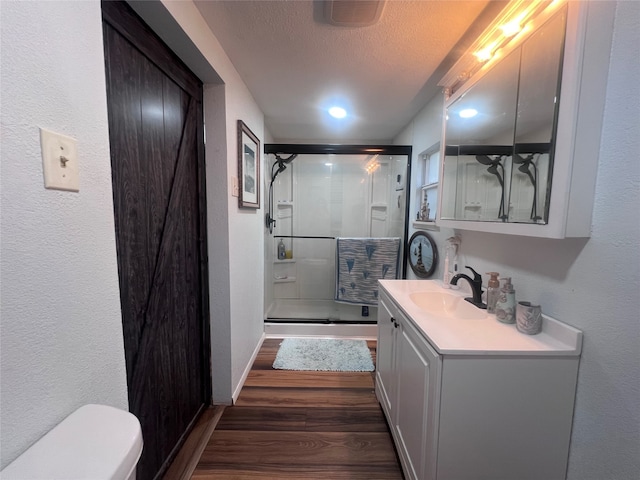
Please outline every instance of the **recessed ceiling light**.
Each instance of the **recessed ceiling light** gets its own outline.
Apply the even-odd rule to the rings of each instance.
[[[471,118],[477,115],[478,111],[475,109],[470,108],[468,109],[464,109],[459,112],[459,116],[462,118]]]
[[[336,106],[332,106],[334,107],[329,108],[328,112],[332,117],[340,119],[346,117],[347,113],[345,109],[341,107]]]
[[[329,166],[329,167],[333,165],[333,163],[329,162],[327,162],[323,165],[328,166]]]

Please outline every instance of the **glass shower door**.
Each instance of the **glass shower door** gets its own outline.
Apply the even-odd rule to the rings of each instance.
[[[321,321],[366,323],[376,321],[376,309],[335,302],[336,262],[336,237],[404,237],[406,210],[406,192],[404,179],[407,173],[408,156],[385,155],[301,154],[278,175],[273,185],[273,217],[276,221],[271,240],[270,254],[268,249],[266,273],[272,280],[267,282],[265,303],[268,321]],[[288,255],[283,260],[277,257],[277,246],[281,240]]]

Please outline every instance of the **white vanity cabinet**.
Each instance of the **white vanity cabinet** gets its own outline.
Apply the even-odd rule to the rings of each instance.
[[[389,300],[381,298],[379,299],[378,318],[378,335],[376,355],[376,389],[378,399],[388,417],[390,412],[396,410],[396,374],[394,367],[396,362],[394,358],[396,347],[397,321],[395,317],[397,316],[397,310]]]
[[[407,479],[415,479],[430,478],[425,474],[427,470],[433,471],[434,464],[433,458],[428,455],[434,445],[429,435],[436,429],[434,404],[441,364],[441,357],[399,310],[387,297],[382,297],[379,302],[378,320],[379,332],[377,352],[376,391],[394,434],[396,445]]]
[[[492,315],[480,320],[466,320],[466,325],[454,327],[456,320],[422,316],[406,299],[426,281],[381,281],[379,301],[376,393],[386,416],[406,478],[421,480],[556,480],[565,479],[582,333],[546,316],[547,331],[538,338],[521,334],[511,325],[499,324]],[[429,325],[433,325],[433,339],[429,334]],[[453,328],[448,329],[446,323],[450,321]]]

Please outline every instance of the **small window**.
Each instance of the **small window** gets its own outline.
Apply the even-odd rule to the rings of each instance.
[[[437,208],[438,194],[440,153],[439,144],[434,148],[430,149],[420,154],[419,158],[421,167],[421,180],[419,183],[419,195],[417,196],[419,203],[417,206],[417,220],[424,222],[435,222]]]

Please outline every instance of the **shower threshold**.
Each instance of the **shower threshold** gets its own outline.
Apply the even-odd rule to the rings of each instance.
[[[301,322],[324,323],[346,323],[363,324],[376,323],[377,315],[377,307],[373,306],[362,307],[361,305],[351,305],[338,303],[332,300],[324,299],[275,299],[270,305],[265,313],[266,321],[279,322]]]
[[[264,325],[264,330],[266,338],[309,337],[336,338],[353,338],[371,340],[377,340],[377,324],[373,321],[365,323],[361,322],[346,321],[340,322],[334,321],[328,322],[322,321],[312,322],[307,319],[301,320],[285,319],[266,319]]]
[[[303,319],[271,318],[267,318],[264,322],[275,323],[279,323],[283,324],[292,323],[299,324],[297,323],[328,324],[336,324],[359,325],[364,325],[377,324],[377,321],[375,319],[365,320],[351,320],[329,319],[309,319],[307,318]]]

